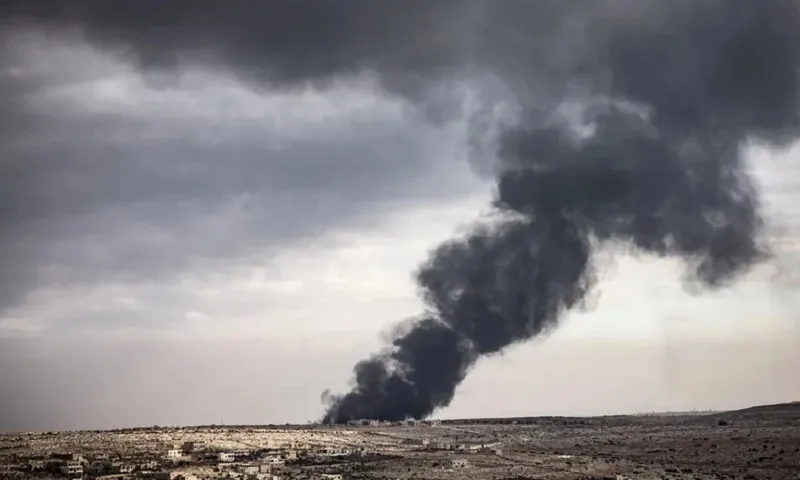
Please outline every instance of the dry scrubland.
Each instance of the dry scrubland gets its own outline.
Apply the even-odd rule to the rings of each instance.
[[[324,427],[213,427],[170,429],[166,428],[103,432],[75,432],[7,435],[0,438],[4,463],[10,464],[22,457],[63,452],[89,454],[102,451],[122,456],[157,455],[179,442],[194,441],[210,450],[253,449],[261,450],[300,449],[309,452],[298,460],[287,462],[280,478],[319,478],[322,473],[342,473],[344,478],[511,479],[535,478],[551,479],[609,478],[654,479],[800,479],[800,403],[716,414],[698,415],[630,416],[581,418],[541,418],[506,420],[459,421],[436,426]],[[312,454],[324,446],[344,446],[355,452],[363,450],[373,454],[328,458]],[[474,453],[455,450],[481,444],[488,447]],[[466,459],[469,464],[463,468],[452,468],[454,459]]]

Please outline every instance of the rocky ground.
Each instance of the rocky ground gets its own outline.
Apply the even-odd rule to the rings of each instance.
[[[613,417],[526,419],[532,423],[511,425],[454,425],[449,435],[453,442],[477,440],[503,443],[502,455],[422,453],[407,454],[399,459],[373,470],[386,472],[388,477],[445,478],[495,478],[588,479],[592,478],[673,479],[800,479],[800,404],[776,407],[760,407],[743,411],[706,415],[627,416]],[[438,465],[447,465],[448,458],[463,456],[470,462],[470,467],[460,471],[436,470]]]
[[[288,448],[300,446],[342,445],[375,452],[379,455],[326,459],[308,458],[287,467],[284,477],[315,478],[320,473],[343,473],[345,478],[383,478],[580,479],[602,478],[621,479],[800,479],[800,403],[776,407],[763,407],[728,413],[699,415],[627,416],[583,418],[531,418],[504,422],[485,420],[478,424],[463,422],[431,426],[248,428],[242,427],[169,429],[105,432],[82,432],[0,436],[0,455],[5,463],[22,456],[59,452],[119,451],[128,453],[158,451],[180,441],[198,441],[212,449],[249,448]],[[452,447],[481,444],[496,446],[500,450],[474,453],[424,448],[420,443],[424,438],[433,444]],[[453,459],[467,459],[465,468],[453,468]]]

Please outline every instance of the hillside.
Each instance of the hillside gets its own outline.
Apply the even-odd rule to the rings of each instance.
[[[789,417],[794,418],[800,418],[800,400],[794,402],[755,406],[737,410],[719,413],[716,416],[733,419],[742,418],[754,419],[759,418]]]

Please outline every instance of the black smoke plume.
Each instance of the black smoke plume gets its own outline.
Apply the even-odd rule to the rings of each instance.
[[[426,109],[441,101],[442,86],[458,78],[489,75],[507,87],[520,115],[496,124],[497,187],[494,202],[495,220],[435,249],[416,275],[426,311],[396,336],[386,350],[356,365],[353,390],[343,396],[323,396],[330,405],[323,420],[423,418],[449,404],[459,383],[478,359],[554,327],[563,311],[579,305],[593,284],[592,249],[597,242],[613,242],[651,253],[685,258],[691,280],[700,286],[720,287],[767,254],[760,242],[759,197],[743,165],[742,147],[751,140],[781,148],[799,136],[800,11],[794,0],[565,0],[550,2],[511,0],[400,0],[172,1],[10,0],[0,6],[0,12],[8,25],[52,29],[76,27],[95,45],[128,53],[142,68],[171,71],[189,62],[223,66],[255,84],[286,89],[309,84],[323,89],[330,81],[366,72],[375,75],[383,89]]]

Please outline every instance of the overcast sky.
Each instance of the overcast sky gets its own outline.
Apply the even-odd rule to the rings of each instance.
[[[0,193],[3,283],[0,292],[0,430],[39,430],[209,423],[276,423],[309,421],[322,415],[321,391],[346,389],[353,363],[376,349],[394,324],[421,309],[411,274],[429,250],[486,213],[492,185],[468,157],[465,121],[431,122],[381,92],[368,77],[334,85],[325,92],[255,90],[224,71],[191,66],[169,80],[144,74],[119,57],[92,49],[80,40],[13,34],[3,49],[2,107],[18,114],[0,129],[4,188]],[[764,192],[769,233],[777,255],[729,290],[691,296],[682,288],[679,263],[602,251],[603,274],[588,311],[568,314],[562,328],[542,340],[514,347],[502,356],[481,361],[440,417],[638,412],[674,409],[717,409],[800,399],[800,383],[792,373],[800,361],[800,324],[797,317],[796,247],[800,149],[777,153],[753,147],[748,155]]]

